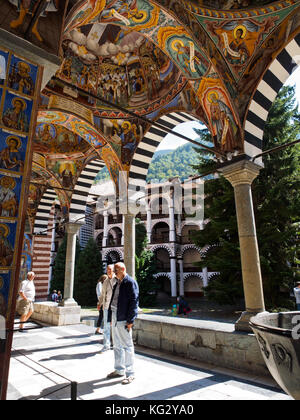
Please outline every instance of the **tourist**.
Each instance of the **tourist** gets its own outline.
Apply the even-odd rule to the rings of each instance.
[[[186,300],[181,296],[177,298],[177,314],[179,315],[184,314],[184,316],[185,316],[192,311],[188,304]]]
[[[17,307],[17,311],[21,317],[20,320],[20,327],[19,331],[24,333],[24,323],[27,322],[33,313],[34,309],[33,303],[35,298],[35,290],[34,281],[35,273],[31,271],[27,275],[27,280],[25,280],[21,283],[21,287],[19,292],[20,298]]]
[[[117,280],[114,287],[112,297],[109,308],[109,319],[112,323],[112,332],[114,347],[114,371],[107,375],[107,378],[118,378],[126,376],[121,384],[130,384],[134,379],[134,346],[132,336],[132,329],[134,321],[138,314],[139,292],[138,285],[136,281],[126,273],[126,268],[124,264],[120,262],[115,265],[115,273]]]
[[[107,270],[107,279],[103,282],[102,292],[99,299],[98,306],[98,310],[103,309],[103,347],[99,353],[104,353],[110,349],[110,345],[111,335],[110,328],[111,330],[110,322],[108,322],[108,313],[109,305],[111,300],[113,288],[115,281],[114,265],[108,265]]]
[[[296,305],[297,311],[300,311],[300,281],[296,283],[296,287],[294,289],[294,293],[296,300]]]
[[[59,290],[57,293],[58,297],[57,298],[57,302],[60,303],[61,303],[63,299],[62,292]]]
[[[55,290],[53,290],[53,292],[51,296],[51,301],[56,302],[57,302],[58,296],[57,291]]]
[[[104,281],[108,278],[107,275],[102,275],[99,279],[96,288],[97,301],[98,303],[102,292],[102,289]],[[101,326],[103,319],[103,309],[102,307],[98,309],[99,313],[99,315],[97,321],[95,334],[101,334]],[[97,308],[99,306],[98,304]]]

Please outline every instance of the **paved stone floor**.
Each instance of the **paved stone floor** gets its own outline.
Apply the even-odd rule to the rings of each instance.
[[[223,369],[215,369],[210,366],[143,348],[136,347],[136,379],[129,385],[122,385],[119,379],[107,380],[106,375],[113,370],[113,351],[109,351],[103,354],[99,354],[102,340],[102,336],[95,336],[93,327],[83,324],[78,325],[61,327],[47,327],[36,330],[30,330],[25,334],[16,332],[14,336],[7,399],[12,400],[26,399],[59,400],[70,400],[70,388],[68,380],[78,382],[78,399],[83,400],[160,400],[180,400],[184,401],[199,400],[290,400],[291,398],[281,391],[271,379],[246,375]],[[62,376],[52,373],[48,369],[52,370]]]

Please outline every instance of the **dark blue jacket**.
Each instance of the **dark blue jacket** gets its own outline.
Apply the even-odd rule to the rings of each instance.
[[[139,294],[139,290],[137,282],[133,278],[126,274],[120,285],[118,302],[117,309],[117,321],[127,321],[129,324],[133,323],[138,314]],[[109,306],[108,317],[108,321],[111,322],[111,305],[117,285],[116,283],[113,289],[111,301]]]

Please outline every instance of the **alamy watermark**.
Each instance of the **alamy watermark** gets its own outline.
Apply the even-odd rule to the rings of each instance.
[[[292,337],[295,341],[296,340],[300,339],[300,313],[299,315],[295,315],[292,319],[292,325],[296,325],[292,328]]]
[[[6,336],[6,320],[4,316],[0,315],[0,339],[5,340]]]
[[[119,213],[124,215],[129,213],[133,215],[142,214],[146,215],[150,212],[152,215],[163,214],[168,214],[172,211],[176,215],[184,215],[186,220],[193,223],[201,223],[204,219],[204,182],[201,178],[195,179],[188,179],[182,182],[177,179],[161,183],[157,183],[153,182],[148,185],[145,180],[135,179],[131,179],[127,184],[127,178],[126,173],[121,172],[119,176],[119,189],[118,194],[114,193],[106,196],[99,197],[97,201],[97,212],[107,211],[110,214],[115,215]]]

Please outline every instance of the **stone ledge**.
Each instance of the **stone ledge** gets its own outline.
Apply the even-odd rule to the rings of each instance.
[[[81,306],[73,306],[69,307],[59,306],[58,303],[45,301],[47,302],[38,302],[34,303],[34,312],[32,316],[32,319],[51,325],[58,326],[80,324],[80,316]]]
[[[269,372],[261,355],[260,349],[254,334],[235,331],[234,324],[210,321],[167,317],[158,315],[148,315],[144,314],[139,316],[135,321],[133,333],[136,344],[178,355],[186,358],[208,363],[212,364],[216,366],[229,368],[257,375],[270,376]]]

